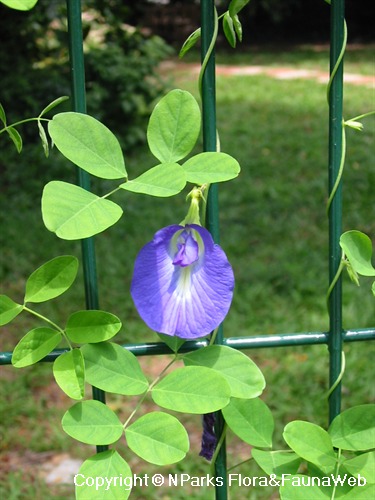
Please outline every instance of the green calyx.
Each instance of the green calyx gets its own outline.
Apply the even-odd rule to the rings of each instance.
[[[184,219],[181,224],[183,225],[190,224],[194,224],[201,225],[200,218],[200,200],[204,198],[203,194],[204,186],[200,187],[194,187],[192,191],[188,194],[187,199],[191,198],[190,199],[190,206],[186,215]]]

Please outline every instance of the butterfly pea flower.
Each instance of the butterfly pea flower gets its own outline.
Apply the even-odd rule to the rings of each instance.
[[[228,312],[233,297],[234,279],[232,268],[224,252],[219,245],[215,244],[208,230],[197,224],[188,224],[184,225],[171,225],[163,228],[155,234],[153,240],[143,247],[136,258],[131,288],[131,294],[138,312],[145,323],[152,329],[157,332],[186,339],[193,339],[206,336],[219,326]]]

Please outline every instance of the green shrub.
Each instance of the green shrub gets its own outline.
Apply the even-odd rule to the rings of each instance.
[[[113,31],[109,29],[103,42],[90,47],[85,57],[87,92],[88,112],[107,125],[117,136],[124,149],[128,150],[141,142],[145,142],[146,125],[153,103],[165,89],[165,85],[155,71],[156,66],[172,51],[161,38],[154,36],[145,36],[141,31],[125,26],[122,31],[118,30],[115,37]]]
[[[83,24],[88,112],[106,124],[116,135],[127,153],[145,140],[146,124],[154,102],[165,91],[165,86],[155,70],[160,62],[172,52],[163,40],[126,24],[108,5],[104,14],[94,9],[84,9]],[[1,78],[0,99],[10,123],[37,115],[50,102],[63,95],[70,95],[70,75],[65,7],[46,0],[39,0],[37,8],[27,13],[1,8],[0,32],[4,35],[0,52],[0,67],[5,69]],[[7,188],[26,183],[29,190],[33,188],[36,179],[46,181],[63,173],[62,162],[58,156],[52,161],[44,162],[36,125],[30,123],[19,128],[26,147],[20,157],[11,146],[4,147],[10,139],[3,134],[0,138],[1,155],[0,162],[0,175],[2,179],[2,191]],[[69,110],[72,102],[68,101],[56,108],[56,112]]]

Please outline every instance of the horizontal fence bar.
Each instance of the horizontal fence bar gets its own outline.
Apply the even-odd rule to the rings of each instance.
[[[248,349],[272,347],[281,347],[305,345],[329,344],[329,332],[310,332],[308,333],[300,333],[284,334],[268,335],[253,337],[236,338],[234,337],[226,339],[224,343],[226,345],[238,349]],[[350,342],[371,340],[375,340],[375,328],[371,329],[365,329],[344,331],[342,335],[343,342]]]
[[[223,339],[223,345],[240,350],[273,347],[281,347],[305,345],[329,344],[329,332],[306,332],[304,333],[297,333],[255,336],[251,337],[232,337]],[[137,356],[172,354],[173,352],[167,345],[161,342],[139,344],[123,344],[122,346]],[[368,329],[347,330],[342,333],[342,338],[343,342],[351,342],[375,340],[375,328],[366,328]],[[198,349],[208,345],[208,339],[201,341],[188,341],[183,344],[178,353],[183,353]],[[69,349],[56,349],[39,362],[53,362],[60,355]],[[12,352],[0,352],[0,365],[7,365],[11,364]]]

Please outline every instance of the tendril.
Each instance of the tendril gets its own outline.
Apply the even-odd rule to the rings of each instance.
[[[341,382],[343,378],[346,366],[345,367],[346,363],[345,355],[344,351],[341,351],[341,369],[339,374],[337,378],[330,388],[329,389],[326,394],[326,398],[328,399],[331,395],[333,392]]]
[[[204,58],[202,62],[198,80],[199,93],[202,100],[202,95],[203,77],[209,60],[214,49],[217,38],[218,32],[218,16],[216,8],[214,8],[214,26],[213,33],[211,41]]]
[[[347,43],[347,25],[345,19],[344,20],[344,27],[343,42],[340,53],[333,69],[331,73],[329,81],[327,87],[327,100],[329,103],[329,97],[332,84],[334,78],[342,61],[344,57],[345,52]]]
[[[342,178],[343,173],[344,169],[346,154],[346,140],[345,123],[346,122],[342,121],[342,139],[341,156],[339,168],[335,182],[333,187],[330,193],[327,203],[327,208],[326,210],[328,215],[329,210]]]

